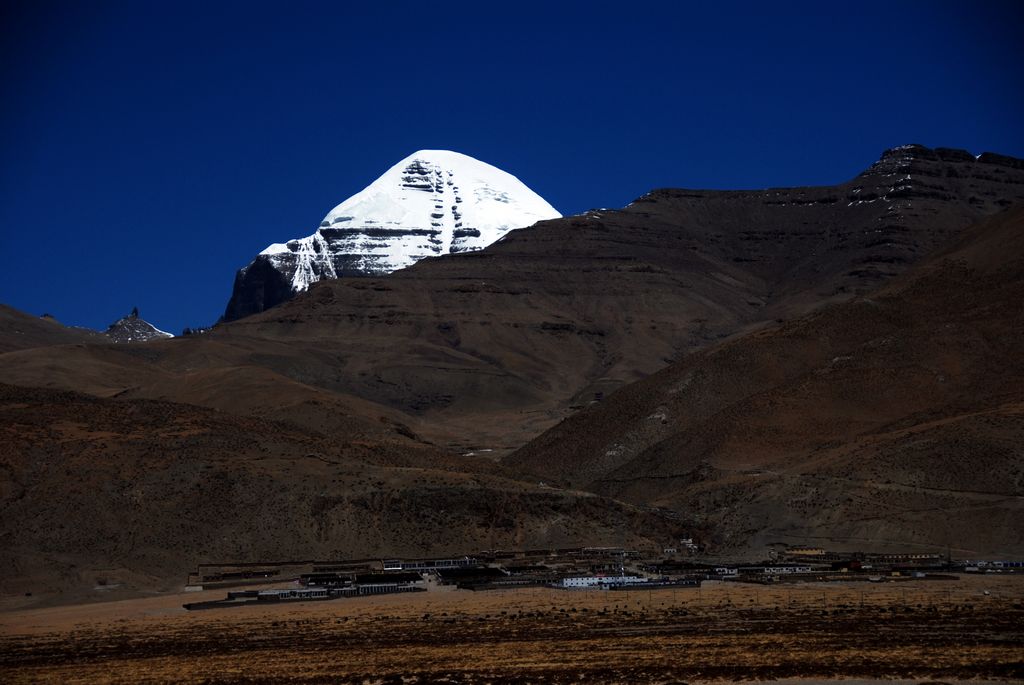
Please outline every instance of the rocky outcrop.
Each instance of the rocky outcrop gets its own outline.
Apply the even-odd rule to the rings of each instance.
[[[268,255],[259,255],[247,266],[237,272],[235,279],[231,298],[228,303],[223,317],[224,321],[231,321],[272,307],[292,297],[295,293],[287,274],[297,268],[297,259],[286,254],[282,254],[274,258]]]
[[[756,191],[699,191],[672,189],[657,190],[642,197],[625,210],[660,215],[669,214],[684,227],[682,234],[700,240],[692,249],[732,261],[767,283],[773,299],[803,291],[802,299],[809,302],[868,291],[948,241],[971,222],[1024,200],[1024,161],[987,152],[977,156],[962,150],[906,145],[884,151],[879,160],[852,180],[839,185],[802,188],[778,188]]]
[[[174,337],[173,335],[157,328],[140,317],[138,308],[134,308],[130,313],[110,325],[104,333],[113,342],[120,343],[134,343]]]

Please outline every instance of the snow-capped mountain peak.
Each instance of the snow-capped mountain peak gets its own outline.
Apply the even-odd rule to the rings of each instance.
[[[421,150],[398,162],[365,189],[336,206],[324,218],[317,233],[306,238],[271,245],[259,254],[272,257],[295,255],[297,263],[291,282],[292,288],[299,292],[321,278],[335,278],[342,275],[325,256],[340,247],[357,259],[344,266],[356,272],[385,273],[409,266],[423,257],[480,249],[494,242],[509,230],[560,216],[554,208],[515,177],[493,166],[457,152],[442,150]]]
[[[268,246],[253,262],[239,273],[226,318],[231,319],[264,309],[322,279],[388,273],[408,266],[425,257],[482,249],[501,238],[510,230],[561,216],[553,207],[513,175],[461,153],[444,150],[420,150],[397,163],[366,188],[333,208],[324,218],[314,235]],[[258,293],[238,292],[249,283],[257,283]]]

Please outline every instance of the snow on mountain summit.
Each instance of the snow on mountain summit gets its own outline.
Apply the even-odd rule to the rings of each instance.
[[[291,284],[296,291],[305,290],[313,281],[342,276],[325,254],[343,252],[357,258],[345,264],[346,269],[371,273],[386,273],[409,266],[424,257],[480,249],[494,242],[510,229],[531,225],[538,221],[562,216],[554,208],[515,177],[493,166],[456,152],[441,150],[421,150],[396,163],[368,187],[338,205],[327,214],[315,234],[306,238],[271,245],[259,254],[290,261],[293,254],[296,265]]]
[[[315,234],[266,247],[249,266],[239,272],[225,318],[232,319],[269,308],[321,279],[389,273],[408,266],[425,257],[483,249],[511,230],[561,216],[553,207],[513,175],[461,153],[443,150],[420,150],[397,163],[366,188],[333,208],[324,218]]]

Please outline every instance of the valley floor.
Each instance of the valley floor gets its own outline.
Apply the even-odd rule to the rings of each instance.
[[[741,680],[803,682],[851,679],[856,682],[1017,681],[1024,677],[1024,576],[963,576],[959,580],[892,583],[845,583],[769,586],[709,582],[700,589],[617,592],[536,589],[477,593],[433,587],[424,593],[195,612],[181,610],[182,602],[221,597],[223,592],[193,593],[97,604],[0,612],[0,680],[5,682],[124,683],[169,682],[244,683],[691,683]]]

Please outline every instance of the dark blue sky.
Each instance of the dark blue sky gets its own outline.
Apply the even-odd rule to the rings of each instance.
[[[513,173],[565,214],[603,206],[621,206],[655,186],[731,188],[834,183],[846,180],[873,162],[884,148],[911,142],[1024,155],[1024,63],[1019,32],[1024,20],[1021,2],[695,3],[515,3],[171,2],[5,2],[2,6],[0,141],[0,301],[36,314],[50,312],[67,323],[101,328],[137,304],[146,318],[169,331],[211,323],[224,311],[235,271],[269,243],[311,234],[327,211],[417,148],[448,148],[468,154]]]

